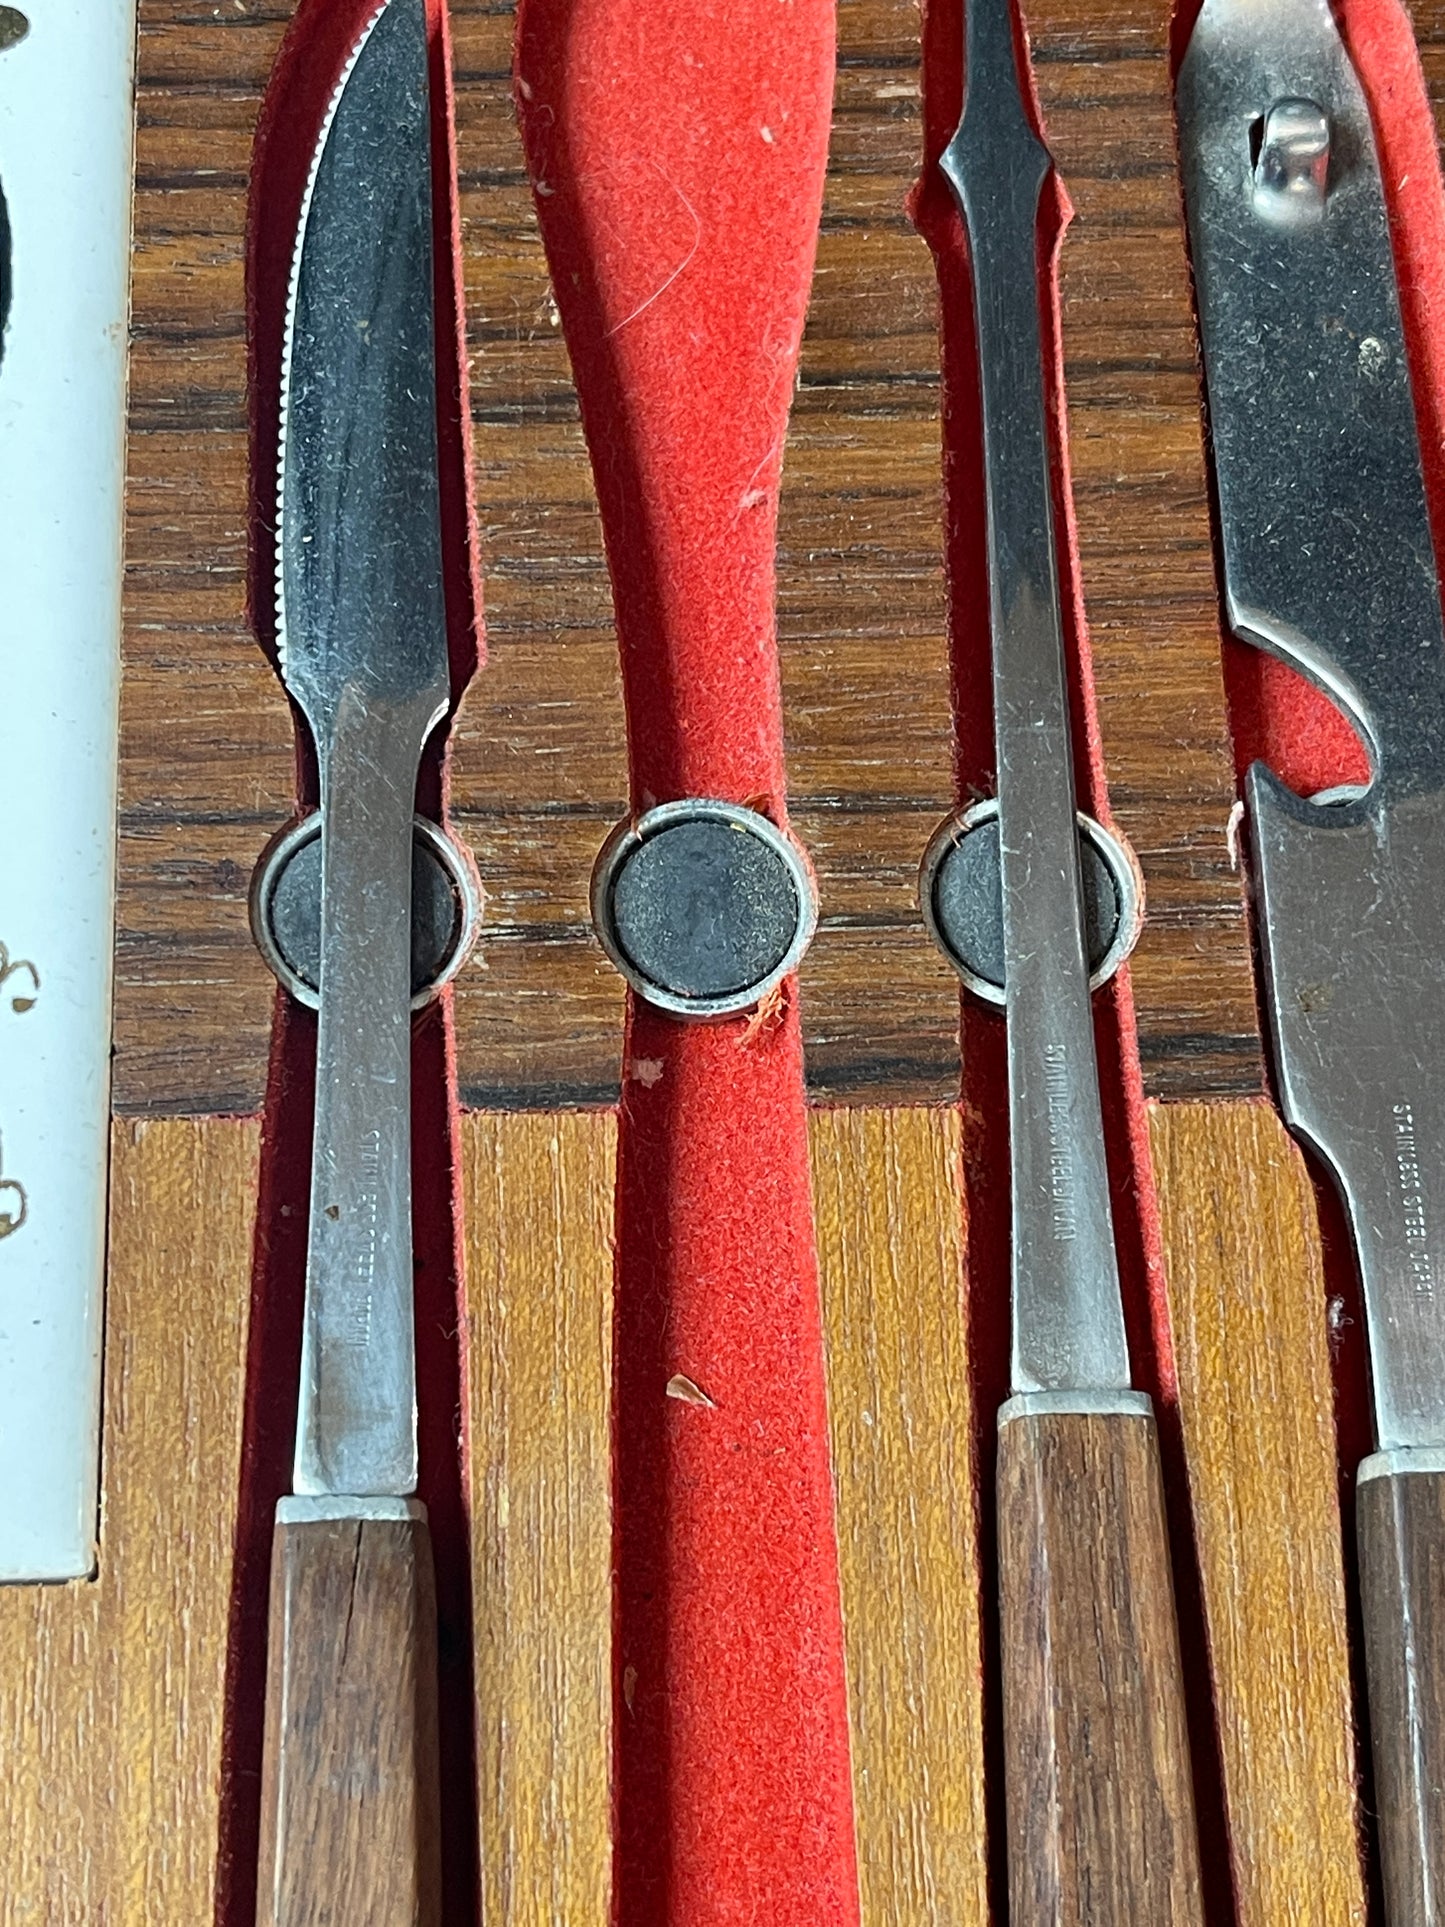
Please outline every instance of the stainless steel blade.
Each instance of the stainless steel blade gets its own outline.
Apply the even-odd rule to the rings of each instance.
[[[1445,1444],[1445,728],[1445,635],[1385,206],[1368,108],[1325,0],[1206,0],[1179,76],[1178,103],[1184,180],[1204,354],[1229,620],[1237,634],[1294,662],[1350,715],[1372,754],[1373,778],[1364,792],[1302,800],[1259,764],[1247,782],[1254,876],[1281,1101],[1288,1122],[1315,1146],[1342,1186],[1358,1250],[1368,1319],[1378,1439],[1382,1448]]]
[[[438,483],[427,39],[424,0],[387,0],[367,27],[338,89],[312,166],[294,262],[284,364],[279,502],[278,619],[283,675],[314,732],[321,778],[323,893],[316,1110],[295,1486],[297,1493],[409,1494],[417,1481],[410,1177],[410,906],[414,791],[421,749],[449,700]]]
[[[1036,249],[1039,196],[1052,162],[1029,122],[1021,93],[1007,0],[967,0],[967,88],[961,124],[941,161],[964,215],[970,242],[983,403],[996,746],[1000,813],[1012,1183],[1013,1387],[1018,1392],[1124,1388],[1130,1379],[1110,1206],[1086,952],[1068,697],[1052,511]]]

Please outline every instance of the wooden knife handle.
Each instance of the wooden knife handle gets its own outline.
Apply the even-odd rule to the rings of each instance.
[[[1189,1927],[1202,1919],[1196,1823],[1156,1427],[1147,1397],[1125,1394],[1032,1394],[1010,1400],[1000,1413],[998,1477],[1004,1727],[1011,1927]]]
[[[279,1506],[273,1543],[257,1920],[263,1927],[438,1927],[440,1915],[435,1602],[432,1560],[424,1508],[413,1501],[291,1499]]]
[[[1370,1721],[1386,1915],[1391,1927],[1440,1927],[1445,1921],[1445,1455],[1439,1452],[1379,1452],[1361,1466],[1357,1494],[1357,1527]]]

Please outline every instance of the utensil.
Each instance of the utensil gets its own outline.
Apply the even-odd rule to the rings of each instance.
[[[410,1174],[410,970],[413,807],[420,753],[449,702],[439,511],[427,36],[424,0],[385,0],[356,44],[322,130],[304,200],[293,269],[283,362],[277,603],[281,671],[314,736],[321,782],[322,914],[315,1124],[294,1495],[278,1505],[273,1553],[258,1914],[276,1927],[323,1921],[434,1923],[439,1911],[434,1593],[425,1512],[418,1500]]]
[[[1325,0],[1206,0],[1178,76],[1183,173],[1204,356],[1228,621],[1237,635],[1290,661],[1325,691],[1355,725],[1371,757],[1369,784],[1304,799],[1257,763],[1246,782],[1251,861],[1279,1098],[1287,1122],[1318,1153],[1344,1195],[1363,1284],[1378,1451],[1359,1467],[1358,1528],[1375,1775],[1388,1915],[1395,1927],[1445,1921],[1445,1165],[1445,632],[1380,167],[1363,92]]]
[[[1019,1927],[1035,1923],[1190,1922],[1201,1917],[1193,1799],[1157,1436],[1149,1397],[1132,1389],[1110,1206],[1089,983],[1043,367],[1036,235],[1040,195],[1052,164],[1024,103],[1007,0],[967,0],[967,84],[961,124],[941,160],[966,222],[972,265],[983,413],[1003,917],[1012,1190],[1012,1396],[1000,1412],[998,1487],[1010,1919]]]

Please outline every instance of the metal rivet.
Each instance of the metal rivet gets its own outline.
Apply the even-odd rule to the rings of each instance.
[[[816,926],[816,892],[806,860],[793,840],[760,813],[715,799],[686,799],[658,807],[616,829],[599,855],[592,886],[593,919],[603,948],[634,990],[650,1004],[675,1016],[714,1020],[748,1010],[796,968]]]
[[[263,853],[253,877],[248,905],[253,936],[267,965],[290,995],[308,1008],[317,1008],[320,952],[321,879],[320,814],[313,813],[271,841]],[[433,821],[417,816],[414,826],[412,976],[414,1011],[425,1006],[459,971],[475,943],[483,908],[483,894],[470,859]]]
[[[1279,226],[1300,226],[1320,220],[1326,197],[1330,151],[1330,127],[1323,109],[1308,99],[1289,97],[1276,101],[1256,127],[1258,150],[1253,169],[1253,200],[1257,213]]]
[[[920,870],[919,903],[932,937],[969,989],[982,1000],[1000,1008],[1004,1006],[1004,958],[997,799],[987,799],[946,820],[928,844]],[[1142,924],[1142,883],[1135,859],[1122,842],[1081,811],[1078,816],[1092,989],[1108,981],[1132,951]]]

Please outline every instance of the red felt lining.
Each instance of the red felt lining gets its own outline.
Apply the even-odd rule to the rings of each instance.
[[[857,1917],[847,1738],[798,1023],[791,989],[771,1025],[684,1029],[642,1009],[630,1017],[621,1151],[615,1404],[617,1917],[626,1923],[844,1923]],[[831,89],[831,7],[695,0],[641,11],[621,0],[523,0],[518,26],[518,104],[598,478],[622,644],[635,805],[700,792],[785,810],[772,603],[777,477],[816,228]],[[270,1509],[286,1485],[294,1418],[314,1022],[288,1010],[277,1028],[268,1099],[228,1686],[218,1923],[252,1921]],[[475,1917],[476,1873],[465,1487],[458,1433],[463,1375],[446,1012],[419,1025],[414,1066],[423,1481],[436,1539],[443,1647],[448,1922]],[[1099,1002],[1098,1036],[1125,1294],[1137,1376],[1160,1403],[1213,1921],[1231,1918],[1226,1842],[1127,977]],[[314,136],[333,81],[373,0],[301,0],[268,97],[257,149],[249,259],[253,423],[252,610],[269,647],[276,376],[290,242]],[[1391,0],[1350,0],[1344,22],[1381,126],[1436,532],[1445,509],[1445,346],[1440,335],[1445,219],[1432,124],[1407,23]],[[992,785],[977,396],[963,239],[943,182],[927,166],[914,212],[937,257],[943,293],[951,621],[960,796]],[[963,1024],[970,1335],[984,1548],[992,1539],[993,1413],[1007,1391],[1007,1166],[1001,1023],[970,1005]],[[1260,752],[1301,788],[1359,774],[1358,746],[1342,721],[1288,672],[1230,643],[1225,668],[1240,767]],[[476,666],[478,598],[467,498],[455,193],[438,193],[439,295],[458,325],[442,343],[449,629],[458,691]],[[1349,1320],[1337,1349],[1343,1462],[1368,1449],[1361,1330],[1338,1208],[1326,1203],[1327,1274]],[[1058,493],[1083,800],[1103,815],[1103,781],[1067,496]],[[932,162],[957,117],[961,80],[959,0],[932,0],[925,19],[927,157]],[[996,1638],[986,1549],[987,1709],[994,1910],[1003,1917]],[[1049,311],[1057,468],[1066,470],[1056,313]],[[665,1397],[677,1371],[708,1393],[711,1408]],[[437,133],[438,187],[452,181],[449,115]],[[434,753],[423,776],[425,805],[442,803],[443,765]],[[1040,240],[1049,265],[1067,214],[1060,200]],[[314,799],[314,767],[302,751],[299,794]],[[436,78],[445,77],[444,21],[437,10]]]
[[[621,1127],[615,1344],[616,1916],[630,1927],[669,1922],[845,1927],[857,1914],[846,1713],[798,1015],[791,985],[769,1023],[686,1028],[639,1007],[630,1016]],[[518,108],[596,474],[621,646],[635,807],[694,793],[752,803],[784,821],[782,728],[772,610],[778,475],[819,218],[832,90],[832,0],[699,0],[645,9],[611,0],[522,0],[517,40]],[[667,1397],[667,1381],[680,1372],[707,1393],[707,1407]]]
[[[276,1500],[289,1490],[299,1368],[316,1030],[315,1017],[278,995],[265,1109],[225,1696],[216,1905],[216,1927],[251,1927],[254,1921],[271,1531]],[[465,1361],[451,1008],[449,991],[415,1026],[413,1046],[413,1201],[421,1495],[428,1507],[437,1581],[444,1913],[445,1927],[471,1927],[478,1905],[469,1528],[462,1425]],[[377,0],[301,0],[278,57],[260,117],[253,160],[247,240],[247,299],[251,474],[248,608],[258,640],[274,660],[275,486],[282,335],[294,237],[314,147],[335,83]],[[447,20],[441,0],[427,0],[431,34],[441,509],[449,652],[454,702],[478,666],[481,650],[480,599],[470,487],[470,423],[463,401],[466,364]],[[423,760],[417,808],[440,820],[445,800],[445,731],[439,731]],[[297,717],[297,807],[315,807],[317,788],[314,752]]]

